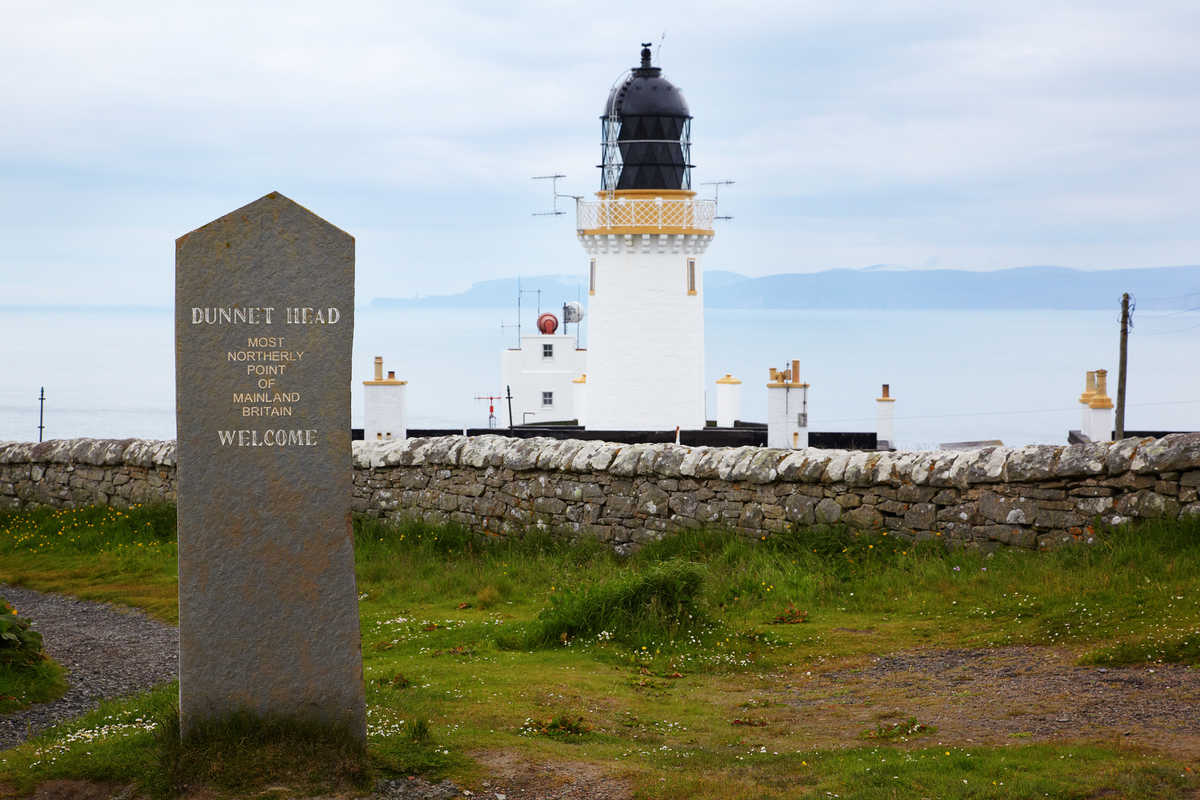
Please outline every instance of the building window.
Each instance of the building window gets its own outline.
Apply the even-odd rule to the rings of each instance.
[[[596,287],[596,260],[594,259],[590,259],[589,268],[589,295],[594,295]]]
[[[696,295],[696,288],[695,259],[689,258],[687,261],[687,293],[690,295]]]
[[[545,343],[543,346],[542,358],[547,359],[553,359],[554,355],[553,344],[551,343]]]
[[[553,406],[553,391],[542,391],[542,406]]]

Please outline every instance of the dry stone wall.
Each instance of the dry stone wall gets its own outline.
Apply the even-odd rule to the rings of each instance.
[[[565,535],[597,537],[623,551],[672,530],[711,524],[756,538],[815,523],[841,523],[859,530],[880,530],[911,539],[937,539],[970,547],[1047,547],[1092,536],[1095,523],[1120,524],[1138,518],[1178,518],[1200,514],[1200,434],[1177,434],[1158,439],[1128,439],[1114,443],[898,453],[689,447],[668,444],[626,445],[590,441],[451,436],[382,444],[354,443],[354,509],[378,518],[418,517],[453,521],[502,535],[540,526]],[[132,441],[79,440],[0,444],[0,505],[71,505],[175,500],[174,442]]]

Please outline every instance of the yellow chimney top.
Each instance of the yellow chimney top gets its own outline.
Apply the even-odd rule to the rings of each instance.
[[[882,384],[881,395],[877,400],[877,402],[895,402],[895,398],[890,396],[890,384]]]
[[[733,377],[730,373],[726,373],[724,377],[716,380],[715,383],[718,384],[724,384],[737,385],[743,382]]]
[[[786,370],[781,371],[775,368],[770,368],[769,372],[771,381],[767,384],[767,388],[808,388],[809,384],[799,382],[799,362],[797,358],[791,361],[791,368]],[[724,381],[718,381],[719,384]]]
[[[1088,403],[1089,407],[1093,409],[1108,409],[1113,408],[1113,401],[1107,396],[1106,389],[1106,370],[1096,370],[1094,373],[1094,391]]]
[[[396,380],[394,371],[389,371],[386,380],[383,376],[383,358],[377,355],[374,359],[374,379],[363,381],[363,386],[374,385],[406,385],[408,381]]]
[[[1096,387],[1096,371],[1087,371],[1085,379],[1085,389],[1079,399],[1079,403],[1088,404],[1095,395]]]

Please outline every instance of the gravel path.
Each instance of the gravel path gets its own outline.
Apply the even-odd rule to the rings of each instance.
[[[0,749],[13,747],[38,731],[92,709],[103,699],[132,694],[175,678],[177,673],[178,633],[176,628],[148,617],[141,612],[0,584],[0,595],[16,608],[20,616],[29,618],[42,634],[46,651],[68,671],[68,691],[58,700],[0,717]]]

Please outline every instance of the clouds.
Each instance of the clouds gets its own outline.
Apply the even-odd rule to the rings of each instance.
[[[529,175],[566,171],[570,192],[591,192],[596,187],[600,105],[612,80],[636,59],[638,42],[667,33],[660,60],[694,109],[696,180],[737,179],[722,204],[738,217],[712,246],[709,264],[754,273],[886,262],[972,267],[1044,263],[1102,267],[1195,262],[1199,236],[1192,188],[1199,177],[1194,144],[1200,131],[1200,56],[1190,44],[1200,24],[1190,3],[1008,3],[1001,6],[896,1],[885,3],[666,3],[653,19],[644,5],[395,3],[182,4],[158,3],[24,5],[10,12],[0,36],[0,99],[14,123],[0,127],[0,233],[10,245],[0,259],[0,292],[31,299],[168,302],[172,238],[276,187],[360,237],[360,296],[426,292],[502,274],[570,271],[583,263],[568,222],[530,218],[550,197]],[[133,278],[104,282],[95,277],[98,263]],[[40,263],[41,277],[20,276]]]

